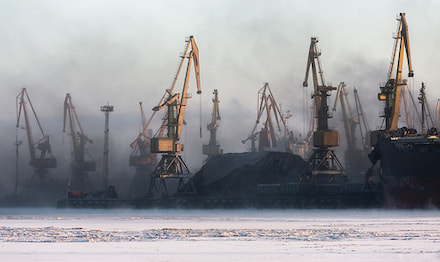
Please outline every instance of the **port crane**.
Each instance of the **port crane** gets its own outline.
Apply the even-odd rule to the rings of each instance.
[[[57,167],[57,162],[52,153],[49,136],[45,134],[28,94],[26,88],[23,88],[17,96],[17,118],[16,127],[19,128],[21,117],[23,115],[29,150],[30,156],[30,160],[29,164],[35,169],[35,174],[32,179],[32,181],[38,180],[38,185],[41,189],[46,186],[48,181],[49,169]],[[34,119],[37,124],[40,135],[39,139],[35,140],[32,133],[31,122],[31,117],[28,111],[28,106],[31,109]]]
[[[389,70],[388,72],[386,84],[380,88],[380,92],[377,97],[381,101],[385,101],[384,115],[385,121],[385,130],[379,133],[388,132],[386,133],[397,131],[400,106],[401,88],[407,84],[406,79],[402,79],[402,72],[404,51],[406,55],[408,67],[408,77],[413,77],[414,73],[412,67],[407,23],[405,13],[400,13],[400,17],[397,19],[399,22],[397,28],[397,35],[394,42]],[[372,138],[372,143],[376,142],[378,138]],[[394,70],[395,68],[395,77],[392,79]],[[376,132],[376,137],[378,133]]]
[[[366,119],[361,102],[359,96],[358,92],[356,88],[354,88],[353,91],[356,107],[356,111],[359,123],[359,128],[361,140],[362,149],[366,152],[370,150],[370,144],[368,140],[367,142],[367,138],[371,138],[369,137],[371,130]]]
[[[218,96],[218,90],[216,89],[215,88],[213,92],[214,98],[212,99],[213,105],[211,121],[207,126],[207,129],[210,133],[210,137],[209,142],[207,145],[203,145],[202,151],[203,153],[204,154],[208,156],[208,160],[212,157],[216,155],[219,155],[223,153],[223,151],[221,148],[220,144],[217,143],[217,130],[219,126],[219,121],[221,120],[219,108],[219,104],[220,102]]]
[[[287,128],[286,121],[288,117],[284,116],[281,111],[276,101],[270,88],[268,83],[265,83],[263,87],[258,91],[257,105],[257,119],[253,128],[250,134],[246,139],[242,140],[243,144],[250,140],[251,142],[251,151],[256,153],[257,149],[255,143],[258,136],[259,140],[258,151],[273,150],[285,151],[288,149],[282,147],[279,143],[280,142],[276,134],[277,132],[281,132],[281,126],[280,121],[282,123],[285,130],[285,134],[288,134]],[[256,131],[262,117],[265,112],[266,114],[266,119],[263,123],[263,126],[260,131]]]
[[[133,150],[129,158],[129,165],[136,167],[137,171],[143,174],[147,175],[151,173],[156,164],[157,154],[151,153],[150,145],[151,141],[152,133],[150,128],[149,130],[149,126],[153,117],[156,112],[154,112],[152,117],[147,122],[146,118],[145,113],[142,102],[139,102],[140,110],[141,114],[142,132],[140,132],[138,136],[130,145]]]
[[[365,138],[364,133],[368,132],[366,128],[362,128],[361,119],[364,126],[367,127],[366,121],[363,116],[363,112],[357,90],[354,87],[354,95],[356,106],[357,117],[354,117],[348,98],[348,94],[345,83],[341,82],[338,86],[337,91],[332,111],[336,111],[338,101],[340,104],[347,146],[347,150],[345,152],[345,161],[346,167],[350,172],[359,173],[368,169],[369,164],[366,160],[367,149],[365,147],[365,142],[363,141]],[[359,129],[362,146],[362,148],[359,148],[356,134],[357,129]]]
[[[70,93],[67,93],[65,98],[64,105],[63,132],[64,134],[66,131],[67,118],[69,122],[72,150],[71,176],[69,190],[76,191],[87,191],[92,190],[92,185],[88,176],[88,172],[96,171],[96,164],[94,160],[86,161],[85,157],[86,155],[86,151],[85,147],[87,143],[93,144],[93,140],[88,137],[84,132],[79,120],[78,116],[72,101]]]
[[[187,103],[187,99],[191,98],[188,92],[191,67],[193,64],[195,74],[197,89],[197,93],[201,94],[199,62],[199,52],[194,37],[190,36],[186,41],[185,49],[183,54],[171,88],[167,89],[163,99],[163,103],[153,108],[155,112],[165,109],[167,109],[166,123],[167,135],[163,136],[163,124],[158,135],[151,139],[151,152],[162,154],[158,164],[151,175],[151,180],[147,194],[147,197],[154,197],[154,191],[160,191],[164,197],[169,196],[166,179],[178,179],[177,193],[195,193],[194,188],[186,183],[189,179],[191,174],[186,164],[181,157],[183,150],[183,144],[179,143],[181,136],[182,127],[184,123],[184,117]],[[183,88],[181,93],[174,93],[174,88],[185,60],[187,60],[186,74],[183,83]]]
[[[302,86],[307,88],[310,70],[312,75],[314,90],[312,97],[314,99],[315,115],[317,119],[316,129],[313,134],[313,144],[314,148],[312,154],[308,160],[307,167],[301,180],[301,185],[317,185],[320,183],[341,182],[345,182],[346,178],[345,171],[342,165],[338,159],[332,148],[339,145],[339,132],[334,130],[330,130],[328,126],[328,120],[330,117],[328,111],[327,98],[330,94],[328,93],[337,89],[329,85],[325,85],[325,81],[319,58],[321,54],[317,47],[318,39],[312,36],[310,45],[306,68],[305,79]]]

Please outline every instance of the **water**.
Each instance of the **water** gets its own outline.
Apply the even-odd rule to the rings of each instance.
[[[104,260],[109,261],[223,261],[227,260],[240,261],[248,260],[257,261],[290,261],[294,259],[298,261],[338,261],[348,257],[353,261],[440,261],[440,210],[255,210],[130,210],[126,209],[112,210],[0,209],[0,261],[100,261]]]

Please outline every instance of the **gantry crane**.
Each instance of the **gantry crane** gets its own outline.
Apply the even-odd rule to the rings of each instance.
[[[167,136],[162,136],[162,126],[158,135],[151,139],[151,153],[162,153],[161,159],[151,175],[151,180],[148,191],[147,197],[154,197],[154,191],[160,191],[164,197],[169,196],[166,179],[178,179],[177,193],[185,193],[193,191],[194,187],[187,188],[186,182],[190,178],[191,174],[187,166],[181,156],[183,149],[183,144],[179,143],[181,136],[182,127],[184,122],[184,116],[188,97],[189,79],[192,63],[194,67],[198,95],[201,91],[199,65],[199,52],[193,36],[190,36],[186,41],[186,46],[173,82],[171,88],[166,90],[166,96],[163,103],[153,108],[154,112],[167,108],[166,124]],[[173,92],[181,69],[185,59],[188,59],[185,77],[183,83],[183,88],[181,94]]]
[[[309,184],[318,185],[319,183],[344,182],[346,179],[345,171],[342,165],[331,148],[339,145],[339,132],[328,128],[328,120],[329,118],[327,100],[330,91],[336,90],[335,87],[325,85],[325,81],[319,58],[321,54],[317,48],[318,39],[312,36],[310,45],[305,76],[303,86],[307,88],[310,69],[312,69],[312,76],[314,87],[314,92],[312,96],[314,100],[316,112],[314,113],[317,120],[316,130],[313,134],[313,144],[314,148],[311,156],[308,161],[307,167],[301,180],[301,184],[305,185]]]
[[[246,139],[242,140],[243,144],[250,140],[251,142],[251,151],[256,153],[257,149],[255,143],[258,136],[259,140],[258,151],[271,150],[287,151],[289,150],[278,142],[280,142],[276,134],[277,132],[281,132],[281,126],[280,121],[283,125],[285,130],[284,134],[289,134],[285,120],[287,119],[282,113],[276,101],[270,88],[268,83],[265,83],[263,87],[258,91],[257,104],[257,119],[253,128],[250,134]],[[260,131],[256,131],[262,117],[265,112],[266,114],[266,118]]]
[[[16,127],[19,128],[21,116],[23,113],[29,149],[30,157],[29,165],[35,168],[35,174],[31,181],[38,180],[38,185],[41,189],[47,185],[48,179],[49,169],[58,167],[56,159],[52,154],[49,136],[45,134],[26,90],[26,88],[23,88],[17,97],[17,118]],[[28,111],[28,106],[31,108],[34,119],[36,121],[41,137],[35,141],[32,133],[31,122],[31,118]],[[37,149],[40,153],[38,155]]]
[[[66,131],[66,121],[68,116],[70,128],[70,133],[72,145],[72,149],[71,153],[72,155],[70,187],[69,190],[74,191],[88,191],[92,190],[92,185],[90,181],[88,176],[88,172],[96,171],[96,165],[95,161],[86,161],[86,152],[85,145],[88,143],[93,144],[93,140],[89,138],[84,132],[79,120],[76,110],[72,103],[71,95],[67,92],[64,104],[64,109],[63,132],[64,134]]]
[[[372,132],[371,140],[372,146],[375,146],[378,136],[384,133],[389,133],[397,131],[399,115],[401,94],[401,88],[407,84],[406,79],[402,79],[402,72],[404,51],[406,53],[408,68],[408,77],[413,77],[414,73],[412,68],[409,42],[407,21],[404,13],[400,13],[400,17],[398,18],[397,35],[395,38],[390,65],[385,86],[379,88],[381,92],[377,95],[380,101],[385,101],[384,115],[383,116],[385,120],[385,129]],[[392,78],[394,70],[396,71],[395,78]],[[397,60],[397,64],[395,65],[396,60]]]
[[[219,122],[221,119],[219,109],[219,104],[220,102],[218,98],[218,90],[214,89],[213,93],[214,97],[212,100],[213,104],[212,116],[211,121],[207,126],[207,130],[210,132],[210,137],[209,142],[207,145],[203,145],[202,151],[203,153],[204,154],[208,156],[208,160],[213,156],[222,154],[222,150],[219,143],[218,145],[217,142],[217,130],[219,126],[218,120]]]
[[[345,159],[346,169],[353,173],[359,173],[367,170],[369,166],[368,158],[366,157],[367,153],[363,140],[362,142],[362,148],[359,148],[358,142],[356,138],[356,130],[359,126],[360,137],[362,141],[364,138],[365,128],[362,128],[360,121],[362,116],[363,125],[366,126],[366,121],[363,117],[363,110],[362,110],[358,94],[356,89],[354,89],[354,94],[357,112],[357,118],[354,117],[352,111],[348,98],[348,94],[346,90],[346,86],[344,82],[341,82],[338,87],[332,111],[336,111],[337,105],[339,101],[342,115],[342,119],[344,126],[345,134],[347,145],[347,149],[345,152]]]

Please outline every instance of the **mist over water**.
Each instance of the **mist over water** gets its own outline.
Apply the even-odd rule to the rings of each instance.
[[[48,261],[105,259],[109,261],[154,259],[188,261],[200,260],[221,261],[228,259],[237,260],[268,261],[303,260],[310,257],[315,261],[338,261],[349,256],[354,261],[392,261],[403,258],[412,261],[436,261],[439,257],[438,242],[440,238],[438,210],[266,210],[262,209],[218,210],[171,209],[127,210],[123,209],[103,210],[86,210],[32,209],[10,209],[0,208],[0,242],[3,247],[0,251],[1,260],[27,261],[37,259]]]
[[[435,44],[440,34],[431,27],[440,22],[435,10],[439,9],[439,3],[426,1],[417,4],[399,1],[358,3],[343,0],[337,3],[292,1],[156,1],[77,1],[73,3],[48,1],[4,1],[0,3],[0,32],[2,36],[0,43],[0,81],[1,86],[0,141],[4,146],[0,150],[0,195],[13,192],[15,180],[15,135],[24,142],[19,151],[19,175],[21,185],[27,184],[34,173],[30,166],[24,129],[15,130],[15,98],[22,87],[26,87],[45,132],[50,135],[53,152],[58,161],[58,168],[51,170],[51,176],[66,182],[70,174],[70,136],[62,133],[63,103],[66,93],[70,93],[85,132],[95,143],[88,146],[90,157],[97,162],[97,171],[90,173],[90,178],[98,183],[102,168],[104,125],[104,115],[98,108],[108,102],[116,108],[110,115],[110,183],[125,184],[133,177],[135,170],[128,166],[129,145],[139,133],[140,115],[138,102],[142,100],[148,118],[173,79],[186,36],[193,34],[200,51],[201,95],[197,95],[192,74],[189,91],[193,97],[189,100],[185,118],[188,125],[183,128],[184,158],[193,173],[199,170],[205,158],[201,151],[202,145],[210,139],[205,125],[210,121],[212,90],[219,89],[221,122],[218,137],[225,153],[246,151],[250,146],[239,143],[250,133],[256,119],[257,92],[267,81],[284,112],[290,111],[289,127],[297,136],[302,133],[309,120],[303,118],[303,101],[313,92],[309,87],[304,98],[302,86],[310,37],[318,35],[322,66],[326,80],[336,86],[344,80],[352,98],[352,87],[357,86],[371,129],[379,126],[382,106],[376,99],[380,83],[385,81],[396,23],[394,19],[401,10],[407,14],[415,75],[414,86],[417,94],[421,81],[426,82],[428,98],[433,109],[440,94],[435,88],[439,83],[436,74],[440,69],[440,55]],[[340,114],[336,111],[329,127],[339,130],[344,141]],[[157,130],[163,114],[158,114],[151,127]],[[175,90],[181,92],[183,83],[179,82]],[[328,101],[332,107],[335,92]],[[198,136],[201,127],[204,137]]]

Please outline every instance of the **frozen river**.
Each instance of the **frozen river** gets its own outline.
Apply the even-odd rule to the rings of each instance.
[[[242,210],[84,210],[29,209],[0,209],[0,261],[184,261],[324,261],[337,261],[348,258],[352,261],[440,261],[440,210],[432,210],[260,210],[254,209]]]

